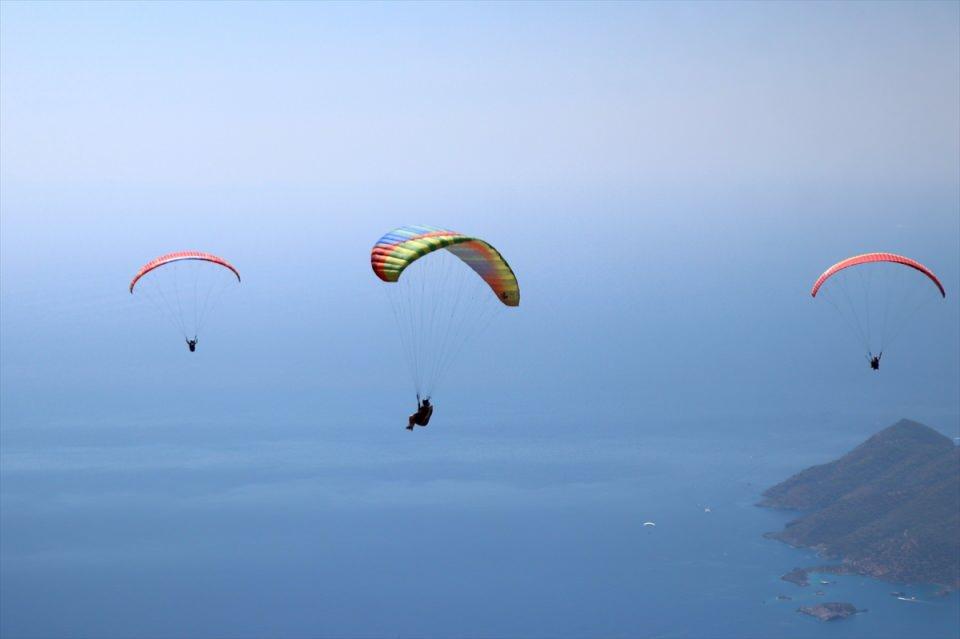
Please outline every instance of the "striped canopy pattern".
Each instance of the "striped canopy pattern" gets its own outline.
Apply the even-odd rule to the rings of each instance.
[[[843,270],[858,265],[879,262],[897,263],[914,269],[922,273],[936,285],[943,297],[945,297],[945,289],[935,274],[922,264],[908,257],[890,253],[869,253],[851,257],[841,261],[827,269],[815,282],[810,293],[814,298],[822,286],[830,277]]]
[[[152,260],[140,268],[130,283],[129,288],[130,293],[132,294],[136,283],[144,276],[151,271],[164,265],[183,260],[198,260],[210,262],[224,267],[233,272],[239,283],[240,279],[240,275],[237,269],[223,258],[207,253],[196,251],[180,251],[163,255]]]
[[[397,282],[406,267],[418,259],[440,249],[446,249],[464,262],[483,279],[501,302],[508,306],[518,306],[520,298],[519,286],[515,275],[509,265],[494,247],[482,239],[430,226],[404,226],[391,231],[378,240],[371,252],[371,265],[376,275],[385,282]]]

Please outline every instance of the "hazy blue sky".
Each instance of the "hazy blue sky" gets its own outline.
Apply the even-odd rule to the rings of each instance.
[[[372,635],[637,635],[636,619],[607,611],[608,594],[557,585],[614,576],[623,556],[584,556],[565,572],[558,557],[538,554],[540,510],[603,522],[639,499],[638,477],[685,487],[690,464],[740,465],[744,452],[781,455],[766,481],[827,458],[904,415],[960,435],[960,6],[956,3],[519,3],[447,4],[3,2],[0,6],[0,406],[2,454],[2,626],[9,636]],[[387,300],[369,266],[369,248],[387,229],[408,223],[435,224],[486,237],[508,258],[519,278],[524,300],[470,347],[445,383],[434,424],[411,435],[401,428],[413,401]],[[949,296],[923,308],[877,376],[866,369],[859,346],[827,307],[807,295],[815,276],[841,257],[876,249],[912,255],[939,273]],[[198,353],[191,355],[164,321],[125,291],[135,269],[158,254],[189,247],[229,257],[245,276],[238,293],[222,303]],[[313,602],[319,573],[337,585],[328,611],[292,614]],[[696,441],[710,441],[717,456],[671,457]],[[529,608],[516,602],[546,582],[558,591]],[[442,616],[417,597],[418,588],[446,601]],[[470,560],[448,576],[443,562],[475,551]],[[588,607],[581,618],[561,607],[570,596]],[[554,544],[561,556],[581,542],[565,536]],[[463,617],[480,596],[492,608]],[[819,447],[805,432],[836,433]],[[110,621],[92,614],[109,600]],[[440,522],[430,535],[417,522]]]

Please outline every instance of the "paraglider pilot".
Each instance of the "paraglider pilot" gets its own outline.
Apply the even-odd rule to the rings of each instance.
[[[874,370],[879,370],[880,362],[882,356],[882,352],[876,356],[871,355],[870,362],[870,367]]]
[[[421,401],[418,394],[418,410],[408,418],[408,425],[405,429],[412,431],[415,424],[423,427],[427,426],[432,415],[434,406],[430,403],[429,398],[425,398]]]
[[[186,342],[188,346],[190,352],[195,352],[197,343],[198,342],[196,335],[193,339],[186,338]]]

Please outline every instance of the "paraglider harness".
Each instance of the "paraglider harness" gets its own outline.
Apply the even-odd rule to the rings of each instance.
[[[879,370],[880,360],[882,356],[882,352],[875,356],[870,353],[870,367],[874,370]]]
[[[185,338],[190,352],[195,352],[197,343],[198,340],[196,336],[193,339]]]
[[[427,426],[432,415],[434,407],[430,402],[429,396],[421,400],[419,394],[417,396],[418,407],[417,412],[409,416],[407,429],[412,431],[415,424],[423,427]]]

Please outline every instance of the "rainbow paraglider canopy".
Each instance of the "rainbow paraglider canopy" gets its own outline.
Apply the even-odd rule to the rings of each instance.
[[[508,306],[518,306],[520,298],[519,287],[515,274],[499,252],[491,245],[482,239],[435,227],[415,225],[396,228],[380,238],[371,251],[371,264],[376,275],[385,282],[397,282],[406,268],[416,260],[440,249],[445,249],[460,259],[483,279],[501,302]]]

